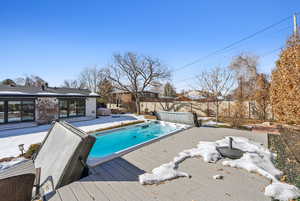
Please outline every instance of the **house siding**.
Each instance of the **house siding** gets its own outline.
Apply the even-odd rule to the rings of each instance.
[[[35,119],[38,124],[46,124],[51,122],[54,120],[58,119],[59,112],[58,99],[56,98],[45,97],[41,97],[36,99],[35,115]]]
[[[92,117],[96,117],[96,98],[86,98],[86,116]]]

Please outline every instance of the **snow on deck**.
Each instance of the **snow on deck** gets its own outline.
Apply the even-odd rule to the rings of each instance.
[[[10,130],[6,130],[0,131],[0,158],[15,156],[21,155],[18,146],[18,145],[23,143],[26,151],[30,145],[41,142],[44,138],[47,132],[51,125],[42,125],[28,128]],[[75,126],[78,127],[86,132],[94,131],[98,129],[115,126],[119,125],[123,123],[127,123],[142,119],[143,117],[139,116],[129,115],[117,115],[120,117],[106,116],[102,116],[96,119],[71,123]]]
[[[151,172],[152,169],[160,165],[168,162],[181,151],[197,146],[199,141],[215,141],[223,138],[226,136],[242,136],[263,144],[267,146],[267,134],[256,134],[253,132],[222,128],[213,128],[201,127],[199,128],[192,128],[168,137],[134,151],[119,158],[106,162],[95,167],[91,170],[93,174],[78,181],[61,188],[49,199],[52,201],[91,201],[95,200],[114,201],[125,200],[130,201],[145,200],[149,201],[158,200],[168,201],[197,200],[214,201],[218,200],[227,201],[239,200],[246,201],[251,201],[255,200],[264,201],[272,201],[269,197],[264,196],[264,188],[269,184],[269,180],[257,174],[250,174],[245,170],[224,166],[220,163],[206,163],[200,158],[191,158],[180,165],[178,171],[187,173],[192,176],[165,182],[158,185],[140,185],[138,176],[146,172]],[[212,177],[217,174],[222,175],[223,180],[216,180]]]

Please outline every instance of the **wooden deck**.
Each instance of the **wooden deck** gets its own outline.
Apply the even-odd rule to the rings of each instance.
[[[272,200],[264,196],[264,187],[270,182],[262,176],[249,173],[243,170],[222,166],[220,162],[216,164],[207,163],[203,162],[201,158],[196,158],[188,159],[181,164],[179,169],[192,175],[192,178],[180,178],[157,185],[140,185],[137,176],[145,172],[149,172],[154,168],[173,159],[176,154],[185,149],[195,147],[200,140],[210,141],[220,139],[225,136],[231,135],[238,136],[244,136],[267,145],[267,138],[266,134],[255,134],[251,132],[220,128],[216,129],[212,128],[192,128],[143,147],[124,156],[104,163],[92,169],[93,174],[79,181],[70,184],[61,188],[47,198],[51,201],[140,201],[152,201],[156,200],[165,201],[256,201],[268,201]],[[224,176],[224,180],[214,180],[212,177],[218,173]]]

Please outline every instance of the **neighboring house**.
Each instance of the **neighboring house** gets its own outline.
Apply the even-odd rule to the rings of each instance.
[[[110,103],[117,104],[117,106],[124,104],[131,104],[135,102],[135,98],[134,97],[131,93],[123,91],[116,91],[112,93],[112,95]],[[145,92],[140,92],[140,101],[146,101],[157,100],[159,97],[159,93],[150,91],[143,91]]]
[[[183,95],[188,98],[192,100],[197,100],[206,99],[208,95],[207,92],[202,91],[198,90],[192,90],[185,92]]]
[[[0,124],[34,121],[40,124],[48,123],[56,119],[72,118],[79,117],[96,117],[96,98],[100,96],[96,93],[92,93],[88,90],[82,89],[62,88],[41,86],[41,88],[37,87],[14,86],[4,85],[0,85]]]

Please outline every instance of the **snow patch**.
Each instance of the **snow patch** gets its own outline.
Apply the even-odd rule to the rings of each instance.
[[[0,163],[0,172],[6,169],[22,162],[27,159],[24,158],[22,157],[19,158],[16,158],[10,161],[6,162],[4,162]]]
[[[278,177],[283,174],[282,173],[282,172],[275,168],[268,155],[262,155],[255,153],[245,153],[242,157],[242,158],[235,160],[223,161],[222,163],[224,166],[228,166],[237,168],[241,168],[246,170],[250,172],[256,172],[265,177],[274,181]]]
[[[237,148],[245,152],[240,159],[223,161],[221,165],[244,169],[250,172],[256,172],[265,177],[272,180],[273,184],[268,185],[265,189],[265,195],[273,197],[279,200],[286,201],[300,196],[299,188],[285,183],[281,183],[277,178],[283,173],[273,165],[272,160],[276,155],[272,153],[266,148],[263,145],[243,137],[236,137],[232,136],[233,140],[233,147]],[[229,140],[230,136],[229,136],[215,142],[200,141],[196,148],[188,149],[181,152],[170,162],[162,165],[152,170],[152,174],[146,173],[139,176],[140,184],[151,184],[158,183],[183,176],[188,176],[187,173],[177,171],[179,164],[188,158],[201,156],[205,162],[210,162],[215,163],[223,157],[219,153],[216,148],[220,146],[229,146]],[[221,175],[216,175],[212,178],[217,178]]]
[[[222,126],[229,126],[229,124],[227,123],[218,122],[210,120],[209,121],[203,122],[202,123],[203,125],[212,126],[217,126],[215,125]]]
[[[99,96],[99,94],[94,92],[92,92],[88,95],[91,96]]]
[[[273,182],[272,184],[268,185],[265,189],[265,195],[271,197],[272,197],[277,200],[286,201],[298,198],[299,196],[300,198],[300,190],[296,187],[292,185],[284,183],[278,182]]]
[[[171,162],[167,163],[166,163],[152,170],[152,173],[147,173],[140,175],[139,176],[139,180],[141,184],[155,184],[168,180],[174,179],[180,177],[190,177],[190,175],[184,172],[178,171],[175,163]]]
[[[0,91],[0,94],[29,94],[27,93],[26,93],[18,91]]]

